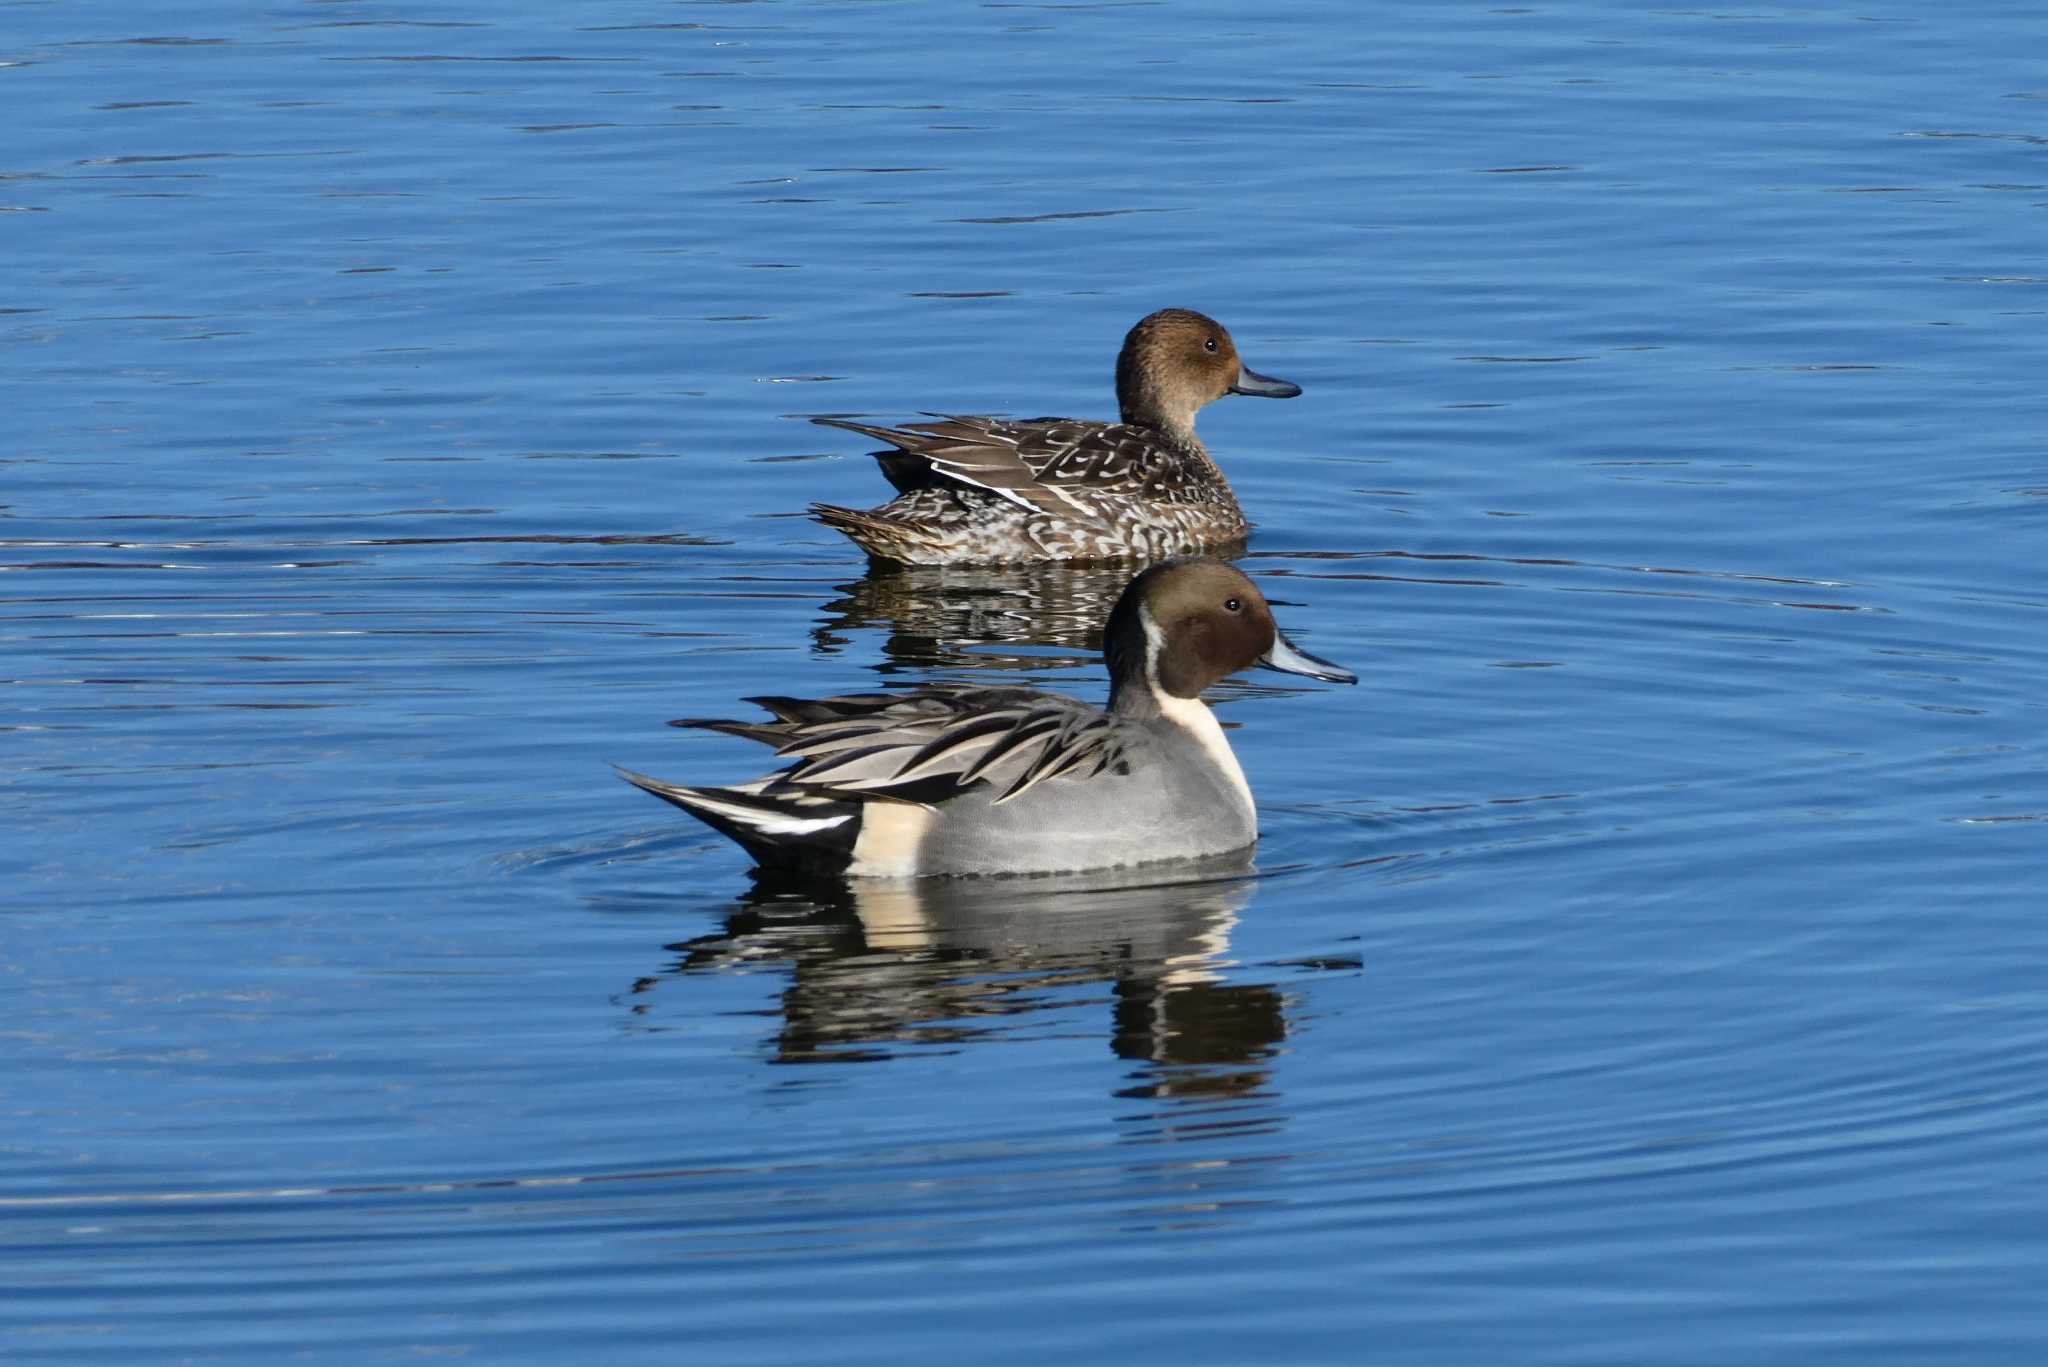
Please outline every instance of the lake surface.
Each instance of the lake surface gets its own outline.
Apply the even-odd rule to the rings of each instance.
[[[489,1361],[643,1363],[2035,1364],[2048,1352],[2048,976],[2048,19],[2038,4],[1491,8],[1426,4],[279,3],[262,6],[1,4],[0,879],[0,1348],[10,1363]],[[1298,642],[1362,674],[1351,690],[1260,673],[1213,694],[1263,808],[1256,863],[1144,877],[883,889],[757,883],[733,846],[617,781],[609,764],[712,783],[759,772],[758,748],[664,726],[764,692],[813,695],[968,676],[1102,696],[1095,637],[1117,572],[879,575],[801,508],[888,492],[859,440],[803,419],[938,411],[1107,416],[1123,330],[1165,304],[1208,310],[1299,400],[1216,404],[1202,428],[1258,526],[1245,562]]]

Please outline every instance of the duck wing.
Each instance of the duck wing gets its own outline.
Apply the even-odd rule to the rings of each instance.
[[[1153,430],[1126,424],[1105,424],[1056,417],[1017,421],[981,417],[933,415],[936,420],[889,428],[833,418],[814,418],[814,422],[858,432],[890,444],[891,450],[876,453],[886,476],[903,493],[940,483],[965,486],[990,492],[1028,509],[1066,519],[1106,525],[1107,520],[1086,496],[1093,494],[1141,495],[1148,491],[1157,467],[1172,454]]]
[[[1109,714],[1072,698],[1028,689],[941,684],[907,692],[851,695],[815,700],[750,698],[776,716],[775,722],[687,720],[672,724],[722,731],[775,745],[778,755],[795,762],[770,780],[770,790],[795,791],[842,799],[875,796],[930,803],[940,801],[982,783],[996,790],[996,802],[1006,802],[1043,782],[1066,775],[1085,778],[1123,764],[1129,740],[1127,729]]]

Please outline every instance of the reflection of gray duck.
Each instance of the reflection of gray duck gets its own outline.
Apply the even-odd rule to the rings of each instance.
[[[1334,681],[1355,682],[1351,673],[1299,651],[1280,634],[1260,590],[1236,568],[1208,559],[1156,565],[1130,582],[1104,630],[1104,652],[1113,682],[1107,711],[1055,693],[954,684],[815,700],[756,698],[776,719],[768,722],[687,722],[772,744],[793,766],[734,788],[690,788],[626,772],[628,780],[697,817],[742,845],[764,866],[872,876],[1038,873],[1189,859],[1245,848],[1258,836],[1252,795],[1219,723],[1199,697],[1205,687],[1255,664]]]
[[[812,505],[818,520],[846,534],[878,561],[920,565],[1149,558],[1233,547],[1250,530],[1226,479],[1194,432],[1198,409],[1228,394],[1293,398],[1299,386],[1259,374],[1242,364],[1230,334],[1217,321],[1190,310],[1165,308],[1139,321],[1125,339],[1115,370],[1121,419],[1116,425],[1054,417],[1016,421],[982,417],[948,417],[891,428],[835,418],[814,419],[889,443],[876,457],[900,496],[867,512],[825,504]]]
[[[1075,989],[1108,982],[1115,998],[1109,1039],[1117,1056],[1165,1068],[1142,1078],[1138,1091],[1179,1096],[1245,1092],[1263,1083],[1264,1073],[1213,1068],[1260,1063],[1285,1036],[1284,999],[1272,986],[1227,981],[1229,934],[1254,891],[1249,852],[1174,867],[1172,883],[1131,884],[1131,872],[1000,880],[822,881],[763,875],[721,931],[670,947],[680,955],[670,972],[683,975],[786,960],[793,978],[783,995],[775,1055],[779,1061],[843,1061],[887,1057],[897,1045],[963,1044],[998,1036],[1003,1021],[1076,1006]],[[644,998],[668,978],[643,978],[634,991]]]

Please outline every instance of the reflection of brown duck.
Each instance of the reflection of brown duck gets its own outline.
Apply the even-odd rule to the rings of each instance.
[[[1127,566],[1039,564],[1008,567],[873,568],[865,578],[842,587],[843,596],[827,604],[812,638],[819,653],[836,653],[854,632],[879,629],[887,633],[881,649],[889,661],[882,669],[943,670],[1090,668],[1100,651],[1103,622],[1131,575]],[[1012,645],[1039,648],[1035,651],[1003,651]]]
[[[1286,1034],[1285,999],[1273,986],[1227,981],[1229,935],[1255,888],[1248,853],[1174,867],[1175,883],[1131,883],[1139,874],[1043,877],[995,880],[929,880],[871,885],[762,877],[720,931],[669,946],[679,957],[663,972],[634,984],[640,1014],[654,1010],[651,994],[674,978],[784,960],[791,966],[772,1057],[779,1063],[887,1059],[905,1047],[996,1040],[1021,1017],[1080,1006],[1076,990],[1108,982],[1115,996],[1108,1038],[1115,1055],[1143,1065],[1123,1095],[1206,1096],[1247,1093],[1266,1084],[1266,1061]]]

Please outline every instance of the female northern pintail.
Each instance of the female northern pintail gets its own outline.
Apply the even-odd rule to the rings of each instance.
[[[750,699],[775,715],[775,721],[690,720],[676,725],[708,728],[772,744],[793,766],[727,789],[684,787],[621,770],[623,777],[732,838],[765,867],[882,877],[1055,872],[1189,859],[1244,849],[1258,837],[1252,794],[1220,725],[1200,695],[1205,687],[1254,664],[1335,682],[1356,682],[1352,673],[1297,649],[1279,632],[1260,590],[1239,570],[1213,559],[1186,559],[1156,565],[1132,579],[1110,615],[1103,640],[1112,685],[1106,711],[1062,695],[1021,688],[940,684],[911,691],[802,700],[776,697]]]
[[[818,520],[845,533],[878,561],[918,565],[1149,558],[1213,549],[1240,542],[1250,529],[1225,478],[1195,434],[1196,411],[1228,393],[1283,398],[1300,395],[1299,385],[1258,374],[1242,363],[1228,330],[1201,313],[1167,308],[1143,318],[1126,336],[1115,370],[1121,422],[1112,424],[1057,418],[1021,420],[936,415],[940,420],[885,428],[837,418],[812,419],[886,441],[892,449],[873,453],[900,496],[867,512],[819,503],[811,507]]]

